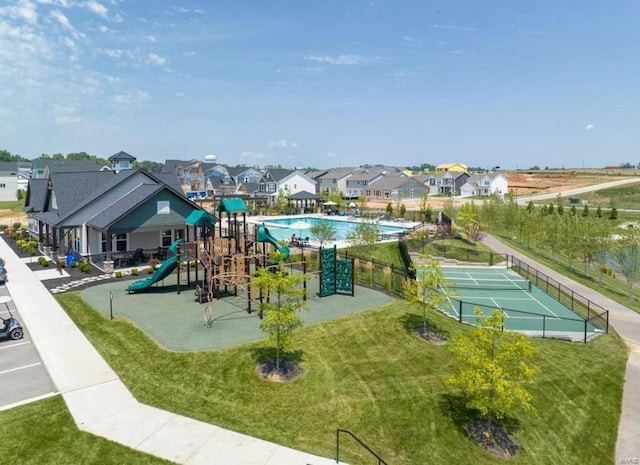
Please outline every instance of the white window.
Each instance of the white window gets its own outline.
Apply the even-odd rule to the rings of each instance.
[[[170,230],[165,230],[161,232],[161,243],[163,247],[168,247],[171,245],[172,241],[172,231]]]
[[[158,201],[157,204],[157,214],[169,214],[170,212],[170,202],[168,201]]]

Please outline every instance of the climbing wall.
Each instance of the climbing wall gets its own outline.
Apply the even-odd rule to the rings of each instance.
[[[320,287],[319,293],[320,297],[324,297],[338,293],[343,293],[354,296],[353,277],[353,262],[349,260],[336,259],[336,248],[320,249],[321,259],[321,264]]]

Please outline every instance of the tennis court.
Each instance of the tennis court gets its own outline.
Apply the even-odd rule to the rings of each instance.
[[[479,308],[483,314],[479,318],[486,317],[496,309],[504,311],[504,328],[533,336],[554,337],[575,340],[584,340],[603,331],[535,286],[514,271],[506,268],[469,268],[451,267],[441,269],[447,281],[447,286],[442,289],[447,298],[442,310],[450,316],[466,323],[475,324],[479,321],[473,308]]]

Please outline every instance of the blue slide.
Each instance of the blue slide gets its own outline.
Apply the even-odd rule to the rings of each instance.
[[[172,256],[164,261],[161,266],[157,269],[151,277],[137,281],[131,284],[125,289],[127,293],[148,289],[154,284],[164,279],[170,275],[177,266],[177,256]]]
[[[154,273],[151,277],[137,281],[129,285],[125,290],[127,293],[144,290],[149,288],[154,284],[164,279],[170,275],[177,266],[178,261],[177,254],[178,244],[183,243],[184,239],[179,239],[169,246],[169,250],[174,254],[172,257],[166,259],[158,269]]]
[[[272,244],[278,252],[279,252],[283,255],[285,259],[288,259],[290,254],[290,249],[286,246],[282,246],[276,238],[272,236],[267,227],[263,224],[258,226],[257,237],[258,242],[268,242]]]

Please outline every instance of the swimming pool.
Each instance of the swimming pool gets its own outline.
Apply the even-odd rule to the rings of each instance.
[[[271,234],[278,240],[289,240],[292,234],[303,238],[309,236],[312,240],[314,239],[310,229],[313,225],[320,223],[329,223],[335,226],[337,235],[336,240],[346,240],[348,236],[354,231],[359,222],[340,218],[334,218],[322,216],[290,216],[283,218],[265,218],[258,223],[263,223],[268,227]],[[415,224],[408,222],[401,225],[394,225],[386,223],[379,223],[381,236],[393,236],[411,230]],[[309,228],[292,228],[289,226],[300,222],[308,224]]]

